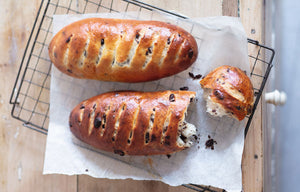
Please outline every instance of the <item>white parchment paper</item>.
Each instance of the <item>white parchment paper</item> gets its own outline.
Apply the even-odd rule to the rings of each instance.
[[[151,19],[169,22],[180,26],[191,33],[197,40],[199,51],[198,59],[189,69],[176,75],[156,81],[141,83],[121,83],[76,79],[63,74],[52,66],[50,97],[50,121],[48,133],[44,166],[44,174],[50,174],[55,173],[71,175],[78,174],[86,174],[99,178],[122,179],[130,178],[138,180],[159,180],[173,186],[190,183],[209,185],[222,188],[228,191],[241,191],[242,187],[241,164],[242,153],[244,144],[244,121],[240,122],[226,117],[219,118],[213,117],[206,113],[205,101],[201,98],[203,91],[200,87],[199,80],[194,80],[189,77],[188,72],[205,75],[214,68],[221,65],[230,65],[239,67],[249,73],[250,68],[247,53],[247,39],[241,23],[238,18],[224,17],[205,18],[190,20],[186,20],[168,16],[158,12],[154,12],[150,15],[139,15],[132,13],[71,15],[60,15],[54,16],[53,25],[54,34],[66,25],[80,19],[88,17],[104,17],[144,19]],[[194,124],[197,128],[200,141],[188,149],[174,154],[169,158],[164,155],[137,157],[139,156],[120,156],[98,150],[83,143],[73,136],[69,129],[68,120],[70,111],[81,101],[102,93],[115,90],[130,90],[149,91],[166,90],[171,89],[176,90],[187,85],[191,91],[196,91],[198,100],[195,104],[190,106],[187,121]],[[204,148],[206,143],[209,134],[216,142],[214,150]]]

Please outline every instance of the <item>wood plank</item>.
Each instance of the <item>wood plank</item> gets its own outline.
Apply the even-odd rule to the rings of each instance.
[[[23,127],[22,123],[14,119],[10,116],[11,105],[9,105],[9,100],[13,85],[23,52],[40,2],[40,0],[36,0],[29,3],[25,0],[9,0],[7,1],[0,1],[0,42],[1,40],[0,49],[0,86],[2,91],[0,94],[0,155],[0,191],[6,192],[15,191],[67,191],[72,192],[76,191],[76,176],[46,175],[42,175],[45,148],[46,140],[46,136]]]
[[[243,177],[243,187],[244,191],[254,191],[256,192],[263,191],[263,148],[262,115],[261,111],[262,107],[261,101],[258,106],[247,136],[244,149],[242,165]],[[248,37],[259,41],[259,42],[263,43],[263,28],[264,24],[263,22],[264,14],[263,16],[264,7],[263,0],[256,1],[247,0],[243,1],[240,1],[240,12],[241,20],[244,26],[246,33]],[[263,68],[259,65],[256,69],[257,73],[261,73]],[[254,48],[249,51],[253,54],[257,54],[257,49]],[[254,81],[254,84],[257,84],[257,81]]]

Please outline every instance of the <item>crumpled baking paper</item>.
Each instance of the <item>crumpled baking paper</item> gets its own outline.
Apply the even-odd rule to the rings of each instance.
[[[129,83],[107,82],[92,80],[75,79],[64,74],[52,66],[50,97],[50,117],[43,173],[48,174],[56,173],[69,175],[80,174],[86,174],[98,178],[122,179],[131,178],[137,180],[159,180],[173,186],[190,183],[207,185],[222,188],[228,191],[241,191],[242,187],[241,162],[244,143],[244,129],[245,123],[226,117],[213,117],[206,113],[206,104],[202,97],[203,91],[200,87],[199,80],[194,80],[189,77],[188,73],[205,75],[213,69],[221,65],[230,65],[239,67],[249,73],[250,68],[247,53],[247,39],[239,18],[223,17],[204,18],[189,20],[181,19],[158,12],[154,12],[150,15],[144,15],[133,12],[128,13],[71,15],[54,15],[53,30],[54,34],[66,25],[80,19],[90,17],[108,17],[130,19],[151,19],[169,22],[180,26],[189,32],[196,38],[199,50],[199,55],[196,62],[188,69],[176,75],[155,81],[143,83]],[[73,136],[69,129],[68,120],[70,111],[81,101],[102,93],[115,90],[132,90],[141,91],[176,90],[184,86],[188,86],[190,91],[197,91],[197,102],[189,107],[187,121],[197,126],[198,141],[189,149],[173,154],[169,159],[166,155],[146,156],[121,156],[96,149],[83,143]],[[214,145],[214,150],[204,147],[209,135],[218,143]]]

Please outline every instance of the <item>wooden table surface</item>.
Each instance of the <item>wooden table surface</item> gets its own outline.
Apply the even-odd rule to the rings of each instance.
[[[9,103],[9,99],[24,50],[35,17],[41,0],[1,0],[0,5],[0,88],[0,192],[23,191],[21,192],[33,191],[56,191],[70,192],[81,191],[122,191],[126,192],[143,191],[192,191],[184,187],[171,187],[161,182],[151,181],[116,180],[100,179],[96,179],[88,176],[42,175],[46,139],[46,135],[31,130],[24,127],[21,122],[16,120],[11,117],[10,112],[12,107]],[[193,0],[144,0],[144,2],[149,3],[168,10],[174,10],[190,17],[217,16],[225,15],[236,16],[240,16],[248,37],[259,41],[263,43],[264,37],[264,7],[263,0],[259,0],[255,1],[251,0]],[[243,185],[244,191],[263,191],[263,163],[262,112],[262,104],[259,104],[258,108],[246,139],[242,163],[243,181]]]

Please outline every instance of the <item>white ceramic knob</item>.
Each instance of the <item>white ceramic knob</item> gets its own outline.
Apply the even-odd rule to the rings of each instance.
[[[274,90],[276,91],[270,92],[265,94],[265,99],[267,103],[269,103],[273,104],[277,106],[278,105],[284,105],[286,103],[287,97],[285,92],[279,92],[278,90]]]

